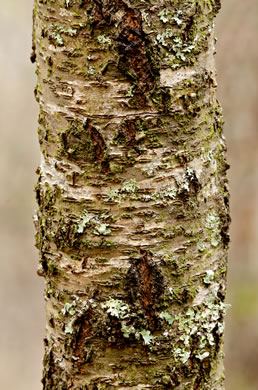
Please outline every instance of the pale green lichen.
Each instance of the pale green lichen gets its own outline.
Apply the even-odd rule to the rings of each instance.
[[[161,21],[165,24],[170,21],[172,24],[176,24],[180,27],[183,23],[183,20],[181,19],[183,14],[182,10],[179,9],[175,11],[175,12],[172,16],[170,10],[167,8],[165,8],[159,12],[158,15],[159,16]]]
[[[121,320],[121,331],[124,337],[129,338],[132,334],[138,341],[141,337],[143,340],[145,345],[148,345],[152,343],[155,337],[151,333],[149,330],[143,329],[137,330],[134,325],[127,325],[125,319],[130,320],[130,317],[133,318],[129,305],[122,301],[122,300],[110,298],[109,300],[101,304],[102,309],[105,309],[108,314],[116,318]]]
[[[207,351],[202,353],[196,354],[196,358],[199,358],[197,359],[202,360],[209,356],[209,352]]]
[[[109,300],[101,304],[102,308],[106,309],[107,313],[111,314],[110,315],[120,319],[123,319],[128,317],[130,313],[130,309],[128,305],[122,301],[117,299],[110,298]]]
[[[162,189],[156,193],[155,192],[154,198],[161,199],[159,200],[163,200],[167,198],[174,200],[175,199],[177,194],[177,190],[176,188],[172,186],[169,186]]]
[[[118,200],[120,204],[121,200],[122,202],[122,196],[121,198],[120,193],[118,189],[112,189],[114,190],[110,190],[108,194],[108,200],[107,198],[108,202],[110,199],[111,201]]]
[[[83,315],[89,308],[89,303],[88,301],[84,301],[80,299],[76,296],[74,296],[74,300],[71,302],[66,302],[60,312],[64,317],[68,317],[70,318],[68,322],[65,326],[65,328],[64,332],[67,334],[72,334],[73,332],[73,325],[77,317]]]
[[[76,304],[75,302],[69,303],[71,302],[67,302],[61,310],[62,314],[65,315],[68,313],[68,314],[73,315],[74,315],[76,311],[75,307],[76,309]]]
[[[136,199],[137,197],[136,193],[139,189],[139,188],[135,179],[131,179],[129,180],[123,184],[122,188],[109,191],[107,201],[117,201],[118,203],[122,203],[128,196],[131,199]]]
[[[121,326],[121,330],[123,334],[123,335],[125,338],[129,338],[132,333],[133,336],[136,332],[136,330],[133,325],[129,325],[129,326],[125,323],[127,322],[122,321]]]
[[[95,66],[90,65],[87,61],[81,69],[81,73],[86,77],[95,75],[96,71]],[[90,60],[90,56],[87,56],[88,60]]]
[[[121,329],[122,333],[125,338],[129,338],[131,334],[132,335],[138,340],[141,338],[143,339],[145,345],[149,345],[154,342],[155,336],[153,336],[149,330],[143,329],[139,331],[138,329],[137,331],[133,325],[127,325],[126,322],[122,321],[121,325]]]
[[[219,244],[221,240],[220,233],[220,224],[221,222],[219,216],[218,216],[214,213],[210,213],[206,218],[206,222],[205,226],[210,235],[210,240],[211,244],[213,247],[217,247]]]
[[[74,319],[71,319],[65,327],[65,334],[73,334],[73,329]]]
[[[73,315],[76,313],[79,314],[83,314],[83,312],[89,308],[89,304],[87,301],[83,301],[81,300],[77,297],[75,297],[75,299],[71,302],[66,302],[61,310],[61,312],[63,315],[67,315],[67,314],[72,316]]]
[[[138,132],[135,137],[135,140],[138,141],[146,137],[146,135],[144,131],[140,132]]]
[[[172,29],[168,28],[161,34],[156,35],[155,44],[160,44],[164,47],[170,52],[171,52],[175,55],[172,57],[168,53],[167,58],[171,60],[173,63],[174,58],[177,58],[184,62],[186,61],[186,54],[193,53],[191,52],[195,49],[195,45],[191,44],[189,45],[183,42],[182,38],[181,37],[174,34]],[[172,65],[180,65],[178,64],[172,63],[174,64]]]
[[[151,194],[143,194],[138,197],[138,199],[145,202],[154,201],[156,205],[165,204],[168,200],[172,200],[176,199],[177,193],[178,192],[176,188],[173,186],[167,186],[160,189],[160,190],[155,192]]]
[[[83,214],[80,218],[80,222],[77,225],[77,233],[83,233],[86,226],[91,220],[92,218],[92,216],[88,214],[87,210],[84,210]]]
[[[173,33],[172,29],[166,29],[162,34],[158,34],[155,39],[154,42],[156,45],[160,44],[165,47],[169,46],[168,45],[168,43],[167,39],[173,37]]]
[[[196,358],[203,360],[209,356],[209,352],[207,349],[215,345],[214,332],[221,336],[224,330],[224,318],[226,309],[230,306],[221,302],[217,302],[217,296],[219,288],[218,284],[214,283],[211,287],[211,293],[206,296],[205,301],[201,304],[188,309],[184,315],[180,313],[174,317],[177,324],[178,329],[181,334],[179,341],[175,346],[173,350],[173,354],[176,361],[180,361],[185,364],[193,352]]]
[[[175,348],[173,352],[175,359],[176,360],[180,360],[181,362],[185,364],[189,358],[191,354],[191,352],[190,351],[186,351],[182,348],[176,348],[176,350]]]
[[[97,226],[95,232],[94,230],[94,234],[99,235],[107,235],[111,234],[111,229],[110,229],[108,224],[102,224],[99,226]]]
[[[144,22],[145,22],[148,27],[152,26],[151,25],[151,23],[148,16],[148,13],[144,11],[142,11],[142,17]]]
[[[158,15],[159,16],[161,21],[165,24],[169,21],[169,10],[166,8],[165,8],[159,12]]]
[[[77,33],[77,29],[72,28],[70,27],[71,28],[60,30],[63,32],[71,36],[72,37],[76,35]]]
[[[203,243],[205,242],[199,241],[198,240],[197,247],[198,251],[200,252],[204,252],[207,248],[205,244]]]
[[[201,158],[202,162],[207,163],[207,162],[211,162],[214,158],[212,150],[208,149],[207,151],[203,146],[201,150],[202,151],[201,156]]]
[[[112,45],[112,40],[108,37],[104,35],[99,35],[97,38],[98,42],[103,45],[110,46]]]
[[[124,184],[121,190],[122,192],[131,193],[135,193],[139,188],[135,179],[131,179],[125,183]]]
[[[205,277],[203,279],[204,283],[209,284],[213,282],[214,280],[214,271],[212,270],[207,270],[206,273]]]
[[[64,42],[62,37],[59,32],[53,31],[49,34],[49,39],[54,41],[56,42],[58,46],[64,46]]]
[[[142,337],[145,344],[148,345],[152,343],[154,339],[154,337],[149,330],[141,330],[139,333]]]
[[[180,18],[181,18],[183,14],[182,10],[179,10],[179,8],[171,18],[171,20],[175,22],[178,26],[181,26],[183,22],[182,18],[181,20]]]
[[[77,29],[71,27],[67,28],[53,24],[50,29],[49,35],[49,39],[57,43],[58,46],[64,46],[64,42],[63,38],[61,34],[65,34],[70,36],[73,37],[76,35],[77,35]]]
[[[166,311],[162,311],[164,312],[159,313],[159,317],[162,319],[163,319],[170,325],[172,325],[174,321],[174,316],[173,316],[167,312]]]
[[[187,167],[186,171],[182,174],[184,175],[178,175],[176,178],[176,182],[178,186],[178,192],[180,193],[185,191],[189,192],[190,190],[190,185],[195,179],[195,173],[193,169],[189,167]]]
[[[95,72],[95,67],[93,66],[89,66],[88,73],[88,75],[93,75]]]
[[[198,54],[204,49],[206,49],[208,44],[208,39],[212,32],[212,28],[211,18],[213,17],[213,13],[211,11],[210,19],[209,15],[206,21],[201,12],[197,12],[192,15],[191,22],[191,26],[188,25],[186,16],[183,9],[164,8],[159,11],[158,15],[162,25],[159,27],[159,32],[154,39],[154,44],[160,46],[163,57],[167,65],[174,69],[176,69],[187,64],[192,65],[196,63]]]
[[[112,232],[107,223],[103,223],[101,220],[106,219],[106,215],[98,216],[91,214],[85,209],[80,219],[79,223],[77,223],[76,231],[80,234],[81,234],[85,232],[86,225],[87,226],[94,228],[93,232],[91,232],[95,235],[104,235],[104,236],[108,235]]]

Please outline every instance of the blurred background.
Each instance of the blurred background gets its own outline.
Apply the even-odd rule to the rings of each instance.
[[[11,390],[40,390],[43,349],[43,340],[45,322],[43,292],[43,280],[36,275],[38,255],[34,245],[34,229],[32,221],[35,205],[33,188],[36,181],[35,171],[39,163],[39,150],[37,138],[37,118],[38,110],[33,94],[35,83],[34,67],[29,60],[31,49],[31,17],[33,0],[16,0],[8,1],[0,0],[0,129],[1,133],[0,152],[0,244],[1,250],[0,275],[0,389]],[[226,390],[258,390],[258,205],[258,177],[257,90],[258,58],[257,53],[257,38],[258,4],[257,0],[222,0],[223,7],[216,23],[218,41],[217,50],[218,95],[224,109],[225,131],[228,147],[228,159],[231,166],[229,174],[230,179],[232,223],[231,228],[232,240],[229,259],[228,290],[227,301],[233,306],[228,312],[226,326]]]

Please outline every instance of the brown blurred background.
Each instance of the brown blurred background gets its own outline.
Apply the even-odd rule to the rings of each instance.
[[[36,181],[35,171],[39,163],[39,150],[37,138],[37,106],[34,100],[33,91],[35,84],[34,67],[28,62],[31,49],[31,26],[32,0],[0,0],[0,129],[1,133],[0,154],[0,241],[1,249],[0,280],[0,388],[6,390],[41,390],[40,383],[43,351],[42,340],[45,326],[43,292],[43,280],[36,275],[38,256],[34,244],[34,230],[32,219],[35,207],[33,188]],[[218,95],[224,109],[226,138],[228,143],[228,159],[231,165],[230,175],[232,225],[231,230],[232,240],[230,254],[227,301],[233,305],[228,312],[226,327],[226,390],[258,390],[258,264],[257,260],[258,248],[258,136],[256,127],[257,119],[257,75],[258,71],[257,38],[258,0],[222,0],[223,8],[217,20],[217,34],[218,38],[217,51]]]

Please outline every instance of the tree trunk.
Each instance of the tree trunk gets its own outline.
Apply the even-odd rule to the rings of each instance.
[[[149,1],[128,0],[35,0],[32,61],[36,61],[38,80],[35,92],[40,108],[38,132],[42,155],[36,192],[39,208],[35,221],[37,229],[36,242],[40,252],[39,274],[46,278],[45,296],[47,319],[43,381],[43,390],[146,389],[223,389],[223,336],[225,284],[229,216],[224,139],[222,133],[221,109],[216,99],[213,22],[220,7],[220,0]]]

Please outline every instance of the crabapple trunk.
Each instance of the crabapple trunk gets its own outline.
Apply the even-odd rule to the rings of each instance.
[[[46,281],[45,295],[47,320],[43,380],[43,390],[148,389],[223,390],[223,340],[229,219],[224,138],[222,132],[223,123],[220,105],[217,101],[214,58],[214,19],[220,7],[220,0],[65,0],[35,0],[33,16],[33,46],[32,61],[36,62],[38,79],[35,94],[40,107],[38,131],[41,153],[36,196],[39,207],[35,218],[36,242],[40,255],[39,273]]]

